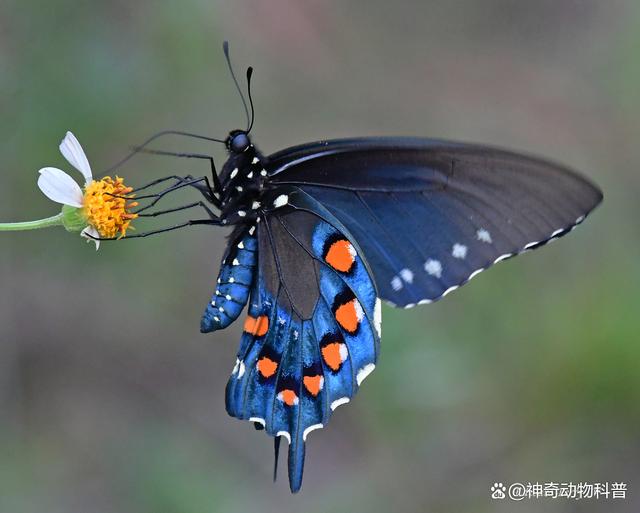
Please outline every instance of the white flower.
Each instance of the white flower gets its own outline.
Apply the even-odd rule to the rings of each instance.
[[[51,167],[45,167],[39,171],[38,186],[45,195],[52,200],[63,205],[62,224],[70,231],[81,231],[80,235],[95,243],[97,251],[100,242],[98,238],[124,237],[132,220],[139,216],[130,210],[139,204],[133,200],[132,188],[125,186],[123,179],[118,177],[114,179],[108,176],[98,180],[94,180],[89,162],[79,142],[71,132],[68,132],[58,148],[71,165],[81,172],[85,180],[83,188],[70,176],[62,170]]]
[[[39,170],[38,185],[42,192],[50,199],[55,202],[77,208],[84,208],[84,194],[77,182],[68,173],[53,167],[46,167]],[[84,150],[72,132],[68,131],[59,148],[62,154],[71,165],[81,172],[85,180],[85,187],[89,186],[93,181],[92,171]],[[100,241],[95,239],[100,237],[98,230],[90,224],[81,231],[80,235],[95,242],[97,251]]]

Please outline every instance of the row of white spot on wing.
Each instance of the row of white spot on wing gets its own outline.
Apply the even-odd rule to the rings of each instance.
[[[333,401],[330,406],[330,407],[332,411],[336,409],[338,407],[342,405],[346,404],[350,402],[350,398],[348,397],[343,397]]]
[[[254,422],[260,424],[264,427],[266,426],[266,420],[260,417],[251,417],[248,419],[250,422]]]
[[[382,311],[381,308],[381,300],[378,298],[376,298],[374,309],[374,326],[379,338],[381,338]]]
[[[358,371],[356,376],[356,380],[359,387],[364,380],[375,368],[375,364],[372,363],[368,363],[360,369]]]
[[[240,378],[244,375],[245,371],[245,367],[244,362],[236,358],[236,362],[232,371],[231,375],[237,375],[238,380]]]
[[[283,394],[283,392],[279,392],[276,397],[277,397],[278,400],[282,402],[285,402],[285,397]],[[299,398],[296,396],[293,400],[293,404],[296,405],[300,404],[299,403]]]
[[[277,196],[273,202],[273,207],[276,208],[280,208],[288,204],[288,199],[289,201],[288,195],[284,194],[280,194],[282,195]]]
[[[453,245],[452,251],[451,253],[454,258],[461,259],[465,259],[467,255],[468,247],[462,244],[457,243]]]
[[[276,433],[276,437],[278,437],[282,436],[286,438],[289,444],[291,443],[291,438],[290,434],[286,431],[280,431]]]
[[[391,282],[392,287],[395,291],[399,291],[404,287],[403,282],[409,284],[413,283],[414,275],[412,271],[407,268],[405,268],[400,271],[398,275],[393,278]]]
[[[586,219],[586,215],[578,216],[571,227],[556,229],[546,238],[528,243],[520,250],[512,253],[506,253],[499,256],[489,265],[475,270],[464,280],[459,285],[455,285],[444,291],[442,295],[433,299],[438,299],[447,295],[475,277],[491,265],[496,264],[511,257],[525,252],[532,248],[541,244],[551,242],[563,235],[573,230]],[[440,278],[442,274],[442,266],[439,261],[432,259],[428,259],[425,263],[425,270],[429,274],[434,276]],[[476,239],[489,244],[493,242],[490,232],[483,228],[479,228],[476,233]],[[452,251],[452,256],[461,258],[455,254],[463,255],[462,258],[466,257],[467,249],[464,245],[454,244]],[[423,299],[417,304],[428,304],[434,300],[429,299]],[[411,308],[416,304],[408,304],[403,308]],[[460,246],[465,249],[463,251]],[[391,306],[395,306],[391,302]]]
[[[307,435],[311,432],[315,430],[323,428],[323,424],[319,423],[320,424],[315,424],[308,427],[303,431],[303,441],[306,441]]]
[[[391,283],[393,290],[397,292],[403,288],[405,283],[412,284],[414,276],[412,271],[405,268],[392,278]],[[429,275],[439,279],[442,277],[443,270],[443,266],[441,261],[434,258],[428,258],[424,264],[424,271]],[[451,249],[451,256],[457,259],[463,260],[467,257],[468,251],[468,247],[460,242],[455,242]],[[476,232],[476,236],[477,240],[488,244],[492,244],[492,238],[490,232],[484,228],[479,228]],[[418,305],[429,304],[433,300],[426,298],[418,301]],[[442,295],[443,296],[458,288],[458,284],[446,290]],[[404,308],[411,308],[417,305],[414,303],[406,304]],[[482,269],[472,272],[472,277],[478,274]]]

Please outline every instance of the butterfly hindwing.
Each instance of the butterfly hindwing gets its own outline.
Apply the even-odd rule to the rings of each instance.
[[[309,433],[326,425],[334,408],[351,400],[366,375],[374,368],[379,348],[380,305],[369,270],[356,244],[340,222],[308,196],[294,189],[288,192],[286,207],[268,211],[257,225],[259,253],[257,269],[249,303],[249,326],[245,325],[237,361],[227,386],[227,411],[233,416],[254,422],[271,436],[284,437],[289,441],[289,479],[292,492],[301,487],[306,439]]]
[[[281,151],[269,157],[268,170],[272,181],[282,186],[295,186],[309,194],[341,222],[362,248],[373,273],[380,296],[393,304],[407,307],[439,299],[493,264],[527,250],[533,249],[565,234],[582,221],[602,198],[600,191],[588,181],[565,167],[539,159],[493,148],[433,140],[404,138],[365,138],[314,143]]]

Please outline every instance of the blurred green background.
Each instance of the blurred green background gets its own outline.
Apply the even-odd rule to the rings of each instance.
[[[425,135],[489,143],[544,155],[583,171],[603,187],[606,201],[582,227],[560,242],[498,266],[439,303],[405,312],[384,308],[383,351],[378,367],[351,405],[337,410],[329,427],[309,438],[303,493],[290,496],[285,473],[272,485],[272,440],[224,413],[224,386],[235,359],[241,326],[208,336],[199,334],[199,318],[213,289],[226,231],[201,226],[149,239],[104,245],[100,252],[63,230],[0,234],[0,513],[82,513],[347,512],[639,511],[640,472],[640,230],[640,154],[640,3],[633,1],[406,1],[159,1],[3,0],[0,4],[0,220],[35,219],[58,211],[35,187],[37,169],[49,164],[69,169],[56,147],[68,128],[77,134],[96,170],[105,169],[146,136],[165,128],[184,129],[219,137],[245,123],[219,48],[228,38],[237,69],[255,65],[254,97],[258,113],[253,138],[264,153],[319,138],[382,134]],[[626,501],[529,500],[517,503],[489,499],[493,481],[626,481],[629,488]],[[119,171],[134,186],[171,173],[206,173],[204,163],[140,155]],[[156,148],[215,153],[220,166],[225,154],[216,146],[167,137]]]

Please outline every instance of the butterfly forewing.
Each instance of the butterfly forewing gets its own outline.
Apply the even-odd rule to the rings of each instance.
[[[382,297],[393,304],[406,307],[439,299],[494,263],[563,235],[582,220],[602,199],[600,191],[585,179],[560,165],[502,150],[478,146],[419,139],[374,138],[322,142],[285,150],[270,157],[268,167],[272,183],[295,185],[312,196],[342,222],[362,248]]]

